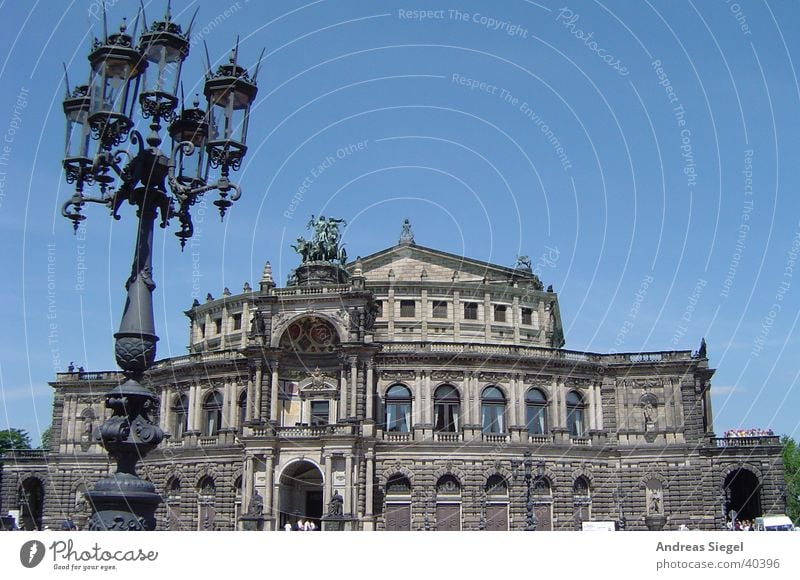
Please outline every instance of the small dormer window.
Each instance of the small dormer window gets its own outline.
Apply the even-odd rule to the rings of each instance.
[[[432,318],[440,318],[447,319],[447,302],[443,301],[434,301],[432,308]]]
[[[495,322],[506,322],[507,306],[503,305],[494,305],[494,318]]]
[[[205,338],[206,334],[206,328],[205,324],[200,324],[199,327],[199,331],[200,337],[201,339]]]
[[[521,323],[524,325],[532,325],[532,310],[529,308],[521,308]]]
[[[400,300],[400,317],[411,318],[415,317],[415,301],[411,300]]]
[[[474,302],[468,302],[464,304],[464,320],[478,320],[478,304]]]
[[[237,313],[232,316],[233,322],[233,330],[241,330],[242,326],[242,315],[241,313]]]
[[[222,331],[222,320],[220,319],[215,319],[214,322],[214,326],[215,334],[219,335]]]

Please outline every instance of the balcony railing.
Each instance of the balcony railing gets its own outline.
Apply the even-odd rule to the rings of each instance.
[[[4,454],[0,454],[6,461],[10,461],[24,459],[44,459],[50,451],[47,449],[11,449],[4,452]]]
[[[751,437],[738,437],[716,438],[712,439],[712,444],[718,448],[742,448],[772,445],[780,445],[780,440],[779,436],[753,436]]]
[[[583,446],[587,446],[591,445],[591,438],[589,437],[571,437],[571,443],[574,445]]]
[[[553,436],[550,434],[529,434],[528,437],[529,443],[537,445],[551,444],[553,441]]]
[[[612,364],[650,364],[655,362],[684,361],[692,360],[692,351],[666,351],[642,353],[623,353],[610,355],[531,346],[483,344],[444,342],[390,342],[383,345],[382,354],[413,354],[423,352],[449,354],[481,354],[503,356],[522,356],[531,358],[563,360]]]
[[[383,432],[383,440],[385,441],[397,443],[404,443],[412,441],[414,435],[410,432]]]
[[[101,381],[120,382],[125,379],[125,375],[121,372],[117,371],[102,371],[98,372],[71,372],[57,373],[56,377],[56,381],[60,383],[64,382],[83,381]]]
[[[435,441],[451,443],[459,442],[462,438],[462,432],[451,432],[435,431],[434,434],[434,439]]]
[[[483,433],[482,436],[483,441],[489,443],[505,443],[509,441],[509,435],[506,433]]]
[[[218,441],[217,436],[207,436],[205,437],[200,437],[198,440],[199,445],[202,447],[207,447],[216,446]]]

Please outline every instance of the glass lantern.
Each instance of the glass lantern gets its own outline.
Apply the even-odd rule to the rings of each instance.
[[[237,170],[246,152],[246,139],[250,108],[257,93],[256,82],[250,80],[247,70],[237,65],[236,60],[237,51],[233,50],[229,63],[219,67],[216,74],[207,76],[204,89],[209,117],[209,140],[207,146],[209,157],[209,164],[213,167],[223,166],[223,173],[227,172],[228,167]]]
[[[176,161],[176,179],[182,185],[192,188],[203,186],[206,182],[205,167],[205,149],[208,138],[208,124],[206,118],[206,112],[199,108],[199,102],[195,100],[193,108],[183,109],[178,117],[168,128],[173,141],[173,157]]]
[[[66,129],[65,149],[63,163],[68,183],[72,183],[79,179],[84,179],[92,165],[93,159],[89,157],[90,135],[88,121],[90,106],[89,85],[80,85],[75,88],[70,96],[69,92],[63,103],[63,108],[67,122]]]
[[[95,40],[94,49],[89,56],[92,72],[90,87],[91,104],[90,108],[89,123],[95,138],[100,140],[103,148],[108,149],[124,141],[133,124],[132,119],[140,77],[147,65],[147,61],[132,45],[132,37],[125,32],[126,28],[124,24],[120,28],[120,32],[108,36],[103,42]]]
[[[168,12],[164,20],[154,22],[149,31],[143,32],[140,38],[139,50],[148,64],[143,76],[143,88],[140,97],[143,115],[149,117],[171,119],[178,104],[177,94],[182,65],[189,52],[189,41],[179,25],[172,22]]]

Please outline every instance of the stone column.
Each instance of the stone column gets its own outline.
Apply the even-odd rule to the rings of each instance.
[[[550,417],[548,417],[550,428],[558,428],[562,427],[560,420],[559,388],[558,380],[556,380],[552,387],[552,392],[550,408]]]
[[[247,386],[246,405],[246,409],[245,420],[249,422],[253,417],[253,411],[254,403],[253,399],[254,395],[254,381],[252,377],[248,378]]]
[[[525,426],[526,422],[526,400],[525,402],[526,391],[524,381],[524,375],[518,373],[515,377],[515,390],[517,394],[517,406],[516,410],[517,416],[517,426]]]
[[[172,416],[173,411],[171,401],[174,396],[178,393],[177,389],[165,388],[162,394],[162,398],[164,401],[164,414],[162,418],[162,425],[164,430],[170,432],[173,421]]]
[[[162,389],[161,394],[159,401],[159,415],[161,426],[164,431],[168,431],[166,420],[167,410],[167,401],[168,397],[166,395],[168,387],[164,386]]]
[[[433,422],[432,418],[433,394],[431,390],[431,378],[430,371],[424,371],[422,391],[419,396],[418,399],[423,406],[424,425],[431,425]]]
[[[350,514],[354,511],[351,507],[355,504],[353,500],[355,493],[353,482],[353,459],[350,451],[345,458],[345,492],[343,493],[344,501],[343,509],[345,514]]]
[[[557,387],[559,391],[559,398],[560,406],[559,411],[560,419],[560,426],[565,427],[567,426],[566,394],[566,387],[564,382],[561,378],[557,382]]]
[[[505,414],[505,431],[510,433],[510,427],[518,425],[518,405],[517,382],[515,376],[512,375],[509,379],[508,385],[508,392],[509,396],[508,403]]]
[[[255,394],[253,406],[252,420],[256,421],[260,421],[262,417],[261,410],[263,374],[263,369],[260,360],[256,365],[254,390],[255,388]]]
[[[255,458],[251,455],[247,455],[245,463],[245,470],[243,480],[242,509],[242,513],[246,512],[251,498],[253,497],[254,481],[255,476],[254,469]]]
[[[374,473],[374,459],[372,455],[372,451],[369,451],[366,456],[366,470],[365,493],[365,520],[364,529],[367,531],[374,529],[373,514],[373,495]]]
[[[466,406],[466,415],[464,418],[464,425],[474,425],[476,420],[475,417],[474,400],[476,388],[477,377],[472,371],[466,374],[465,380],[464,399]]]
[[[366,381],[365,385],[366,389],[366,414],[365,412],[366,419],[370,420],[374,419],[374,376],[373,361],[369,359],[366,363]]]
[[[350,370],[350,417],[357,417],[357,400],[358,368],[357,364],[358,360],[357,356],[349,356]]]
[[[193,383],[190,387],[189,396],[189,407],[187,411],[189,415],[188,420],[188,425],[189,431],[195,431],[198,429],[196,407],[197,409],[197,395],[198,385]]]
[[[274,459],[272,450],[270,450],[266,453],[265,460],[265,466],[266,470],[265,477],[264,502],[265,510],[265,518],[276,517],[274,524],[276,526],[278,525],[277,514],[273,512],[274,463]]]
[[[332,479],[332,470],[333,456],[329,454],[324,454],[323,458],[325,462],[324,471],[323,505],[323,514],[326,513],[326,510],[330,502],[332,495],[333,482]]]
[[[271,373],[271,383],[270,406],[269,420],[279,424],[280,419],[278,411],[278,396],[279,376],[279,372],[278,368],[279,364],[277,360],[270,361]]]
[[[343,362],[340,366],[340,382],[339,405],[339,420],[344,421],[347,417],[347,385],[346,368]]]

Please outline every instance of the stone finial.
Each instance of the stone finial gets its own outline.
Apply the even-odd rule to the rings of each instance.
[[[200,303],[198,299],[196,297],[193,301],[192,306],[194,308],[200,306]]]
[[[426,269],[423,266],[423,268],[420,275],[421,282],[427,279],[428,278],[428,274]]]
[[[358,255],[354,263],[353,277],[354,276],[359,277],[363,276],[363,266],[360,255],[359,257]]]
[[[211,293],[209,293],[211,292],[207,293],[206,300],[208,302],[213,301],[214,299]]]
[[[553,286],[552,284],[547,287],[547,292],[549,293],[553,293],[554,291]]]
[[[273,280],[271,263],[268,260],[265,264],[261,280],[261,284],[269,284],[274,285],[274,280]]]
[[[414,236],[411,227],[410,221],[407,217],[403,223],[400,237],[399,242],[400,245],[414,245],[415,243]]]
[[[243,291],[244,293],[248,293],[252,291],[252,289],[249,283],[250,282],[245,282],[243,286]]]
[[[228,287],[224,287],[223,292],[223,296],[226,297],[231,296],[231,293]]]
[[[390,281],[393,281],[395,278],[395,273],[393,269],[391,268],[390,268],[388,273],[388,277]]]

